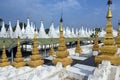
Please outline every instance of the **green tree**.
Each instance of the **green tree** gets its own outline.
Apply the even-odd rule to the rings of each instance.
[[[100,32],[101,32],[101,29],[99,28],[95,28],[95,31]]]
[[[49,28],[45,29],[46,34],[48,34],[49,30]]]
[[[6,32],[8,29],[9,25],[7,24],[5,24]]]
[[[23,23],[24,25],[24,27],[25,29],[27,25],[25,24],[27,23],[21,22],[20,21],[19,25],[22,30]],[[14,32],[16,28],[16,24],[13,28],[13,30]]]
[[[24,25],[25,29],[27,25],[26,24],[26,23],[22,22],[19,23],[21,30],[24,23]]]
[[[0,18],[0,28],[1,30],[3,20],[4,19]]]

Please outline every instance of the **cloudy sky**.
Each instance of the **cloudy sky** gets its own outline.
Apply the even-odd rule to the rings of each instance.
[[[27,17],[29,17],[31,21],[33,21],[37,26],[38,28],[40,25],[40,21],[41,19],[44,20],[45,29],[46,27],[47,29],[52,21],[53,21],[56,27],[57,26],[59,25],[59,21],[61,14],[62,11],[63,13],[64,26],[81,27],[82,25],[86,27],[105,27],[106,23],[107,4],[107,0],[0,0],[0,18],[3,18],[6,24],[10,20],[12,21],[12,25],[15,25],[16,19],[20,19],[20,21],[26,22]],[[120,0],[113,0],[112,8],[113,16],[113,24],[114,28],[117,28],[118,21],[120,21]]]

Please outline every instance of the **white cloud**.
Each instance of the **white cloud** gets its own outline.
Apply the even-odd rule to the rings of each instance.
[[[76,0],[65,0],[60,2],[59,2],[55,4],[54,5],[55,8],[60,9],[63,7],[66,11],[66,9],[75,8],[73,9],[81,8],[81,7],[80,3]]]

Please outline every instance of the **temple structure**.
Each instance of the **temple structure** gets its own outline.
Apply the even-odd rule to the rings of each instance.
[[[92,50],[95,51],[99,51],[98,38],[98,32],[96,30],[95,34],[94,43]]]
[[[20,39],[18,35],[18,42],[17,46],[18,44],[17,49],[16,55],[14,59],[13,66],[15,66],[17,68],[25,66],[27,64],[24,62],[24,58],[22,56],[20,45]]]
[[[39,38],[48,38],[48,36],[45,31],[44,26],[44,24],[42,20],[41,19],[41,24],[38,35],[39,35]]]
[[[14,34],[14,38],[17,38],[19,35],[20,39],[22,36],[21,29],[19,24],[19,20],[17,20],[16,28],[15,29]]]
[[[54,27],[54,23],[52,22],[50,26],[48,36],[51,38],[58,38],[60,36],[58,36]]]
[[[6,52],[5,41],[3,41],[3,48],[2,55],[0,61],[0,67],[2,67],[10,65],[10,61],[9,63],[8,59],[6,55]]]
[[[13,38],[13,30],[11,25],[11,21],[9,21],[9,26],[7,31],[7,35],[9,38]]]
[[[113,31],[111,20],[112,18],[112,13],[110,7],[110,6],[112,3],[112,1],[110,0],[108,0],[108,8],[107,19],[106,32],[105,36],[103,40],[104,45],[100,47],[101,55],[96,56],[95,59],[96,63],[101,63],[102,60],[109,60],[112,64],[116,65],[120,65],[120,56],[116,55],[117,51],[117,49],[118,49],[116,44],[115,43],[112,31]]]
[[[34,40],[33,45],[32,56],[31,54],[30,59],[32,60],[28,61],[28,65],[32,67],[36,67],[42,65],[43,65],[44,62],[41,57],[38,49],[38,45],[36,33],[34,31]]]
[[[60,23],[60,28],[59,29],[60,33],[60,37],[59,42],[58,51],[56,53],[56,59],[52,60],[52,62],[55,66],[57,63],[57,62],[61,62],[64,67],[66,67],[66,66],[71,64],[72,62],[72,58],[68,58],[69,53],[66,48],[65,41],[63,34],[63,31],[62,22],[63,21],[62,18],[61,16]]]
[[[30,19],[28,17],[27,21],[27,25],[26,28],[24,32],[25,35],[24,38],[33,38],[33,34],[34,35],[32,28],[31,30],[30,21]]]
[[[120,47],[120,24],[119,22],[118,33],[116,39],[116,43],[119,49]]]
[[[55,54],[54,47],[53,49],[52,39],[51,41],[51,45],[49,54],[50,56],[54,56]]]
[[[22,37],[20,38],[26,38],[25,33],[25,26],[23,22],[22,25],[22,31],[21,29]]]
[[[82,50],[80,46],[80,37],[78,37],[77,41],[77,45],[75,49],[75,53],[79,53],[79,55],[82,51]]]
[[[5,38],[7,37],[5,25],[4,21],[3,20],[2,25],[0,35],[0,37]]]

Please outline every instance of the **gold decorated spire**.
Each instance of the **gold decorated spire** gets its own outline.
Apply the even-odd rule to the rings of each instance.
[[[18,35],[18,42],[17,45],[18,43],[17,48],[16,58],[22,57],[22,55],[20,45],[20,37]]]
[[[36,67],[42,65],[43,65],[44,61],[43,61],[39,52],[38,45],[36,32],[34,30],[34,37],[33,44],[32,55],[30,56],[31,60],[29,62],[28,60],[28,65],[32,67]]]
[[[107,60],[111,62],[111,64],[116,65],[120,65],[120,57],[118,54],[117,56],[117,51],[118,49],[116,44],[115,43],[114,36],[113,38],[113,33],[112,20],[111,21],[112,17],[112,13],[110,9],[110,5],[112,4],[112,0],[108,0],[108,12],[107,19],[106,32],[105,36],[103,40],[103,44],[100,48],[100,53],[102,54],[95,56],[95,62],[98,64],[102,62],[102,60]]]
[[[120,47],[120,23],[117,25],[119,25],[118,28],[118,33],[116,39],[116,43],[119,49]]]
[[[94,40],[94,44],[92,50],[95,51],[99,51],[98,38],[98,32],[96,30]]]
[[[61,16],[60,23],[60,32],[63,32],[63,29],[62,24],[63,20]]]
[[[3,41],[3,48],[2,55],[2,59],[5,58],[7,58],[6,53],[5,41]]]
[[[111,20],[112,18],[111,13],[112,15],[110,8],[110,4],[112,3],[111,0],[108,0],[108,10],[109,14],[107,18],[106,32],[105,36],[103,40],[104,46],[103,45],[100,49],[102,54],[110,55],[114,55],[117,51],[117,46],[115,45],[115,41],[113,36],[113,32],[112,21]]]
[[[79,55],[82,51],[81,47],[80,46],[80,37],[78,35],[77,44],[77,45],[75,49],[75,53],[79,53]]]
[[[107,18],[112,18],[112,12],[110,8],[110,5],[108,5],[108,7]]]
[[[17,68],[25,66],[27,64],[24,62],[24,58],[22,56],[20,45],[20,39],[18,35],[18,37],[17,50],[16,55],[14,59],[13,66],[15,66]]]
[[[55,54],[54,47],[53,49],[52,39],[51,41],[51,45],[49,54],[51,55],[49,56],[54,56]]]
[[[8,59],[6,55],[6,52],[5,41],[3,41],[3,46],[2,55],[0,61],[0,67],[2,67],[10,65],[10,61],[9,63]]]
[[[57,62],[61,62],[64,67],[71,64],[72,63],[72,59],[70,58],[68,58],[69,52],[67,50],[64,37],[63,32],[62,23],[63,21],[61,16],[60,23],[60,31],[59,29],[60,33],[59,44],[58,49],[56,53],[56,57],[58,57],[56,59],[52,60],[52,62],[55,66],[57,63]]]
[[[120,34],[120,21],[118,24],[118,33],[120,36],[119,32]]]
[[[106,45],[114,45],[115,43],[113,35],[113,31],[112,22],[111,18],[112,20],[112,13],[110,9],[110,4],[112,3],[111,0],[108,0],[108,13],[107,18],[106,31],[105,38],[104,36],[103,43]],[[116,48],[115,49],[116,51]]]

